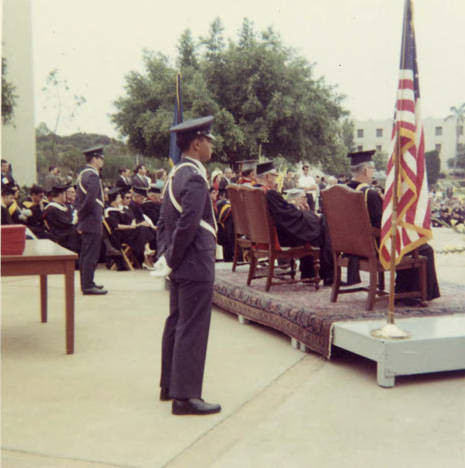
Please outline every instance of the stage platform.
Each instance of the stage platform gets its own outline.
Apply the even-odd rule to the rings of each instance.
[[[377,362],[377,383],[383,387],[394,387],[396,376],[465,369],[465,314],[457,314],[448,316],[399,319],[395,322],[397,326],[411,335],[408,339],[394,340],[373,338],[371,332],[384,326],[387,321],[381,320],[342,322],[334,322],[332,344]]]
[[[387,296],[377,302],[373,311],[365,311],[366,293],[362,292],[339,296],[337,303],[330,303],[330,287],[321,287],[317,291],[313,286],[301,283],[273,286],[269,292],[264,292],[265,279],[254,280],[249,288],[246,284],[248,266],[242,266],[233,274],[230,264],[219,264],[217,268],[213,301],[215,305],[237,315],[241,323],[256,322],[280,331],[290,337],[292,346],[303,351],[310,350],[330,359],[333,345],[376,361],[378,365],[378,384],[384,387],[394,386],[396,375],[405,375],[439,371],[465,369],[465,287],[455,283],[440,283],[441,297],[428,303],[426,308],[397,307],[395,311],[396,323],[411,333],[411,338],[404,340],[381,340],[371,337],[371,330],[385,325],[388,303]]]

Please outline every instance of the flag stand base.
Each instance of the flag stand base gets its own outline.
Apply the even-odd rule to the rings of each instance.
[[[394,324],[390,324],[388,323],[381,328],[373,330],[371,332],[372,337],[380,339],[392,339],[396,340],[401,339],[407,339],[411,337],[410,333],[400,329]]]

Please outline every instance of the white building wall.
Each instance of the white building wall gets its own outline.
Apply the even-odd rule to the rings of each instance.
[[[3,0],[2,35],[2,56],[7,59],[7,78],[16,88],[15,93],[18,97],[15,105],[13,123],[2,127],[2,136],[1,140],[2,158],[8,160],[13,165],[13,176],[20,185],[30,185],[36,181],[36,154],[34,118],[32,39],[30,0]]]
[[[441,171],[448,172],[449,169],[447,163],[448,160],[455,157],[456,132],[456,123],[454,118],[449,119],[433,118],[429,117],[423,119],[423,123],[425,139],[425,151],[429,151],[439,149],[439,154],[441,162]],[[366,150],[375,149],[389,154],[391,150],[392,119],[378,120],[371,120],[355,121],[354,139],[356,150]],[[465,139],[462,131],[459,142],[463,143]]]

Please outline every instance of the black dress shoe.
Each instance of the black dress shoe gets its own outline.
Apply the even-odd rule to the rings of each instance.
[[[217,413],[221,411],[221,406],[218,404],[212,404],[208,403],[201,399],[193,398],[189,399],[183,400],[174,399],[172,405],[172,414],[177,415],[204,415]]]
[[[169,394],[169,392],[167,388],[163,388],[163,386],[160,391],[160,401],[169,401],[173,399]]]
[[[104,289],[104,286],[102,285],[98,285],[94,283],[93,288],[102,289]]]
[[[96,287],[91,287],[93,288],[83,290],[82,293],[85,295],[102,295],[107,294],[108,291],[104,289],[99,289]]]

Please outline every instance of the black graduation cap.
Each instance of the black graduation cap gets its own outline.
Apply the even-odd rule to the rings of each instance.
[[[38,194],[43,193],[46,191],[41,186],[37,185],[34,184],[31,188],[30,191],[31,194]]]
[[[14,195],[15,193],[15,191],[12,185],[10,184],[2,184],[1,189],[1,193],[3,196],[8,195]]]
[[[95,146],[90,148],[83,151],[83,154],[87,157],[99,157],[104,158],[103,152],[103,148],[105,148],[101,145],[97,146]]]
[[[146,196],[147,194],[147,187],[137,186],[133,186],[132,188],[134,193],[135,193]]]
[[[59,184],[52,187],[51,192],[54,195],[58,195],[61,193],[65,192],[70,186],[69,184]]]
[[[120,194],[122,190],[121,187],[113,187],[109,189],[108,193],[108,197],[110,202],[115,200],[118,194]]]
[[[268,173],[273,173],[277,175],[278,174],[274,166],[272,161],[268,161],[261,163],[257,164],[257,166],[256,170],[257,176],[262,175]]]
[[[202,135],[214,140],[216,139],[210,131],[211,127],[214,117],[210,115],[210,116],[203,117],[195,119],[187,120],[170,128],[170,132],[173,132],[177,134],[189,134]]]
[[[376,151],[374,150],[365,150],[367,151],[354,152],[347,155],[351,160],[351,166],[353,166],[366,162],[372,161],[372,156],[374,155]]]
[[[116,195],[121,192],[122,188],[120,187],[113,187],[109,189],[108,194],[109,196],[114,195]]]

